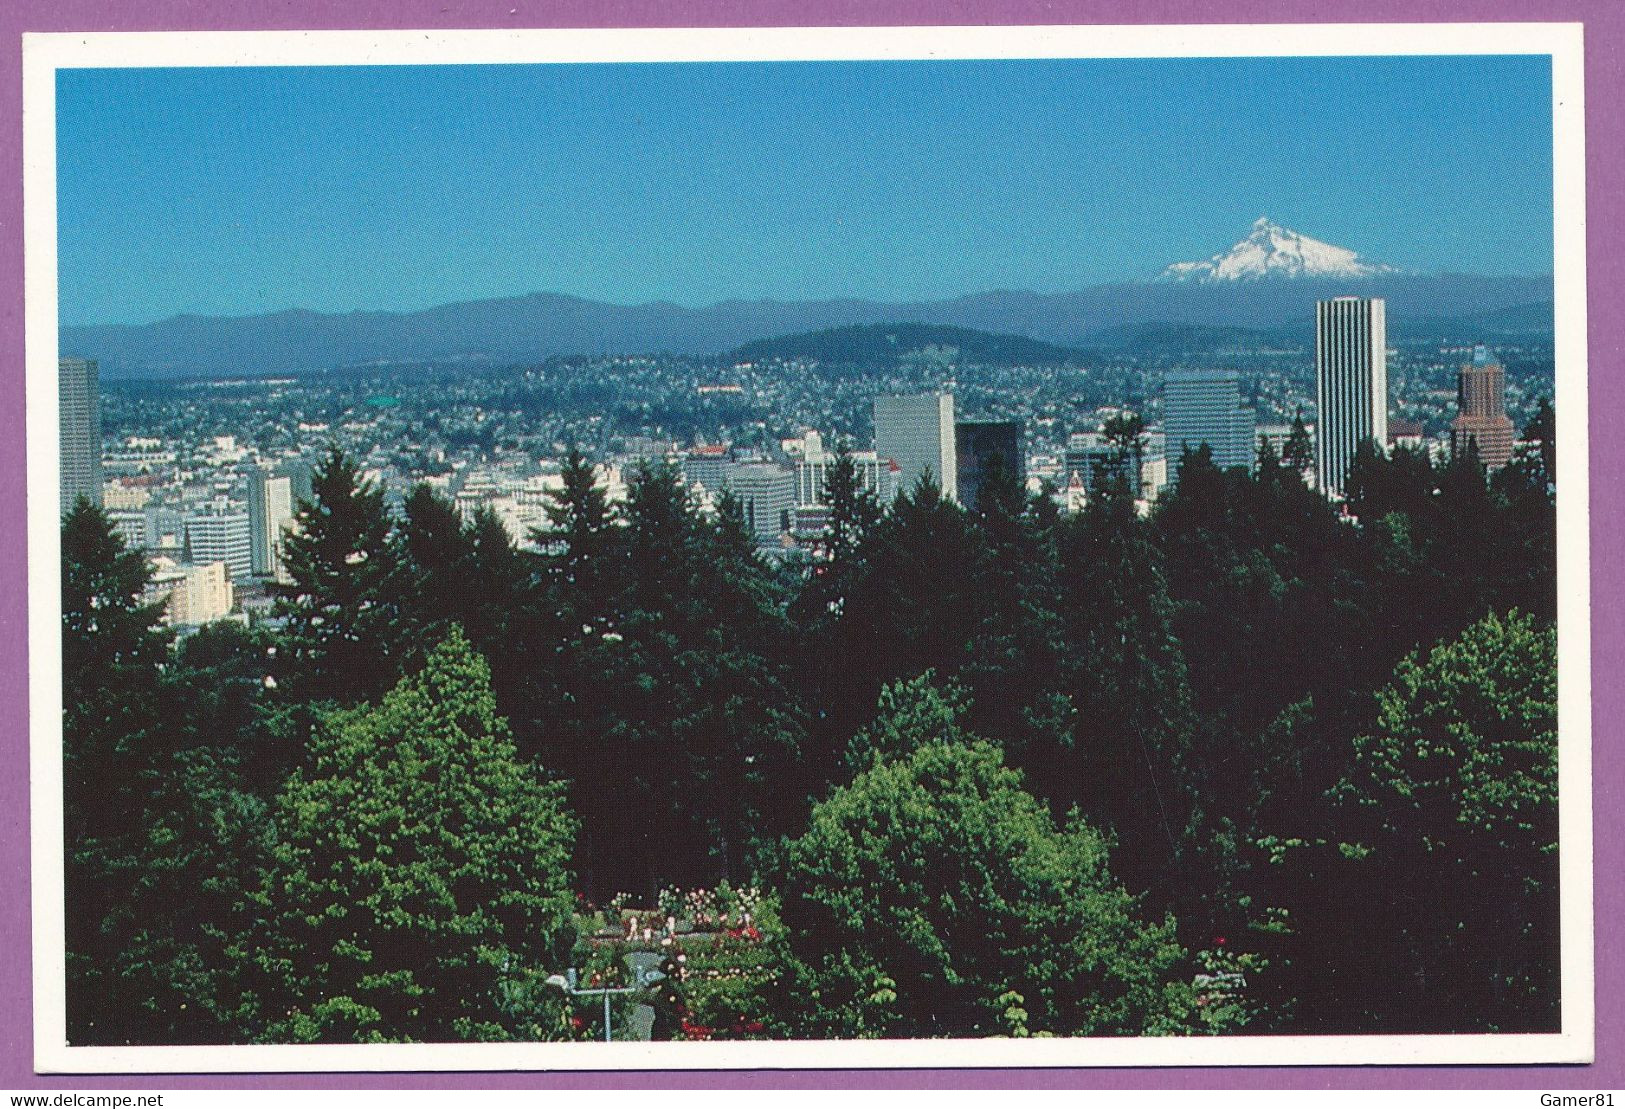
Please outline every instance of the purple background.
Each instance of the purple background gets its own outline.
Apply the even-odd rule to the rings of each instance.
[[[1608,679],[1625,671],[1625,634],[1616,579],[1625,568],[1621,479],[1625,449],[1611,433],[1613,419],[1625,413],[1625,319],[1613,294],[1625,284],[1625,136],[1617,113],[1624,100],[1625,5],[1616,0],[980,0],[956,3],[896,0],[278,0],[8,0],[0,5],[0,568],[0,936],[0,1088],[456,1088],[823,1087],[1284,1088],[1526,1088],[1559,1090],[1625,1088],[1625,961],[1622,827],[1614,817],[1625,789],[1625,750],[1621,746],[1625,684]],[[820,1071],[507,1074],[188,1076],[41,1078],[32,1071],[27,698],[21,83],[21,32],[291,29],[819,25],[1473,21],[1583,21],[1585,29],[1591,467],[1597,1063],[1588,1067],[1230,1068],[1048,1070]]]

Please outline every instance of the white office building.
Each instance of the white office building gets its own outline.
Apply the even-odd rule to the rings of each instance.
[[[114,529],[118,533],[127,549],[139,551],[144,549],[147,545],[146,523],[147,517],[145,512],[125,509],[104,509]]]
[[[751,462],[730,464],[724,475],[724,488],[738,501],[746,526],[760,548],[781,548],[784,544],[784,537],[793,530],[796,503],[795,475],[789,468],[772,463]]]
[[[253,573],[253,537],[249,514],[220,498],[193,511],[186,519],[185,528],[187,561],[195,565],[224,562],[232,579],[248,579]]]
[[[59,512],[65,514],[81,495],[93,505],[100,506],[102,502],[101,445],[101,415],[98,362],[78,358],[63,358],[59,360],[58,379],[60,480],[59,485]]]
[[[234,594],[226,564],[219,561],[201,565],[178,564],[165,556],[152,560],[149,582],[143,596],[144,603],[163,603],[164,622],[174,627],[195,627],[225,618],[230,614],[234,601]]]
[[[890,459],[898,465],[897,478],[900,490],[911,494],[919,481],[928,471],[946,499],[957,500],[957,461],[954,398],[950,392],[913,396],[878,396],[873,403],[876,453],[880,459]]]

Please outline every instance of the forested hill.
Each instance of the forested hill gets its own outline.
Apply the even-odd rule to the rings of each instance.
[[[866,365],[894,365],[909,359],[937,359],[946,364],[1019,365],[1076,363],[1087,358],[1084,352],[1019,336],[945,325],[915,323],[848,326],[756,341],[737,348],[730,357],[739,362],[806,359],[824,362]]]

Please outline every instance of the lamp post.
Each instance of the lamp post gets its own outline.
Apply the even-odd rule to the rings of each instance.
[[[572,996],[602,996],[604,1013],[604,1042],[612,1042],[611,1007],[610,996],[640,992],[665,979],[666,975],[657,970],[633,964],[633,985],[622,987],[578,987],[578,977],[576,968],[570,968],[565,975],[554,974],[545,979],[546,984],[560,989]]]

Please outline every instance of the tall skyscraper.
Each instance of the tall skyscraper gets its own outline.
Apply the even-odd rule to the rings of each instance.
[[[1362,443],[1373,442],[1381,449],[1387,442],[1388,399],[1386,365],[1385,301],[1348,296],[1317,302],[1316,339],[1317,400],[1319,411],[1316,439],[1318,487],[1328,495],[1342,495],[1355,452]]]
[[[1236,468],[1251,470],[1256,457],[1255,416],[1252,410],[1243,406],[1238,373],[1226,370],[1170,371],[1164,382],[1163,407],[1164,438],[1170,483],[1177,485],[1181,460],[1187,451],[1194,452],[1205,445],[1209,449],[1214,466],[1222,470]]]
[[[921,477],[928,471],[946,498],[957,500],[957,462],[953,397],[950,392],[912,396],[877,396],[873,403],[876,454],[882,459],[889,459],[897,463],[899,488],[910,495]]]
[[[997,461],[1019,488],[1024,488],[1026,479],[1024,460],[1021,447],[1021,424],[1016,421],[975,420],[958,422],[955,426],[955,448],[957,468],[956,487],[960,501],[969,510],[976,511],[978,498],[987,470]]]
[[[1475,447],[1480,461],[1490,471],[1506,465],[1512,459],[1514,440],[1513,425],[1505,410],[1505,370],[1492,357],[1484,345],[1475,348],[1471,362],[1460,367],[1458,378],[1458,414],[1451,424],[1452,451],[1457,454],[1465,453],[1471,445]]]
[[[84,496],[94,505],[101,506],[101,423],[98,362],[79,358],[61,358],[59,362],[59,389],[60,465],[59,512],[66,513],[80,495]]]
[[[251,563],[253,575],[260,577],[280,577],[283,546],[287,530],[293,523],[295,513],[292,478],[257,469],[249,474],[246,499],[251,531]]]

